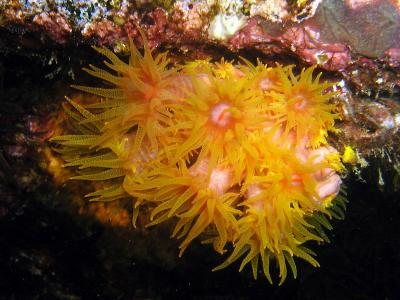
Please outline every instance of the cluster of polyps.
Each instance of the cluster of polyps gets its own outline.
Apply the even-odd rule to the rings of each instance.
[[[232,252],[216,270],[242,258],[241,269],[250,262],[255,278],[260,258],[263,272],[271,283],[269,264],[271,259],[277,262],[282,284],[287,274],[287,263],[296,277],[295,256],[300,257],[317,266],[313,253],[303,245],[309,240],[323,241],[323,227],[331,229],[326,217],[342,215],[343,198],[338,196],[341,180],[337,173],[342,167],[338,152],[327,144],[327,131],[335,131],[334,123],[337,118],[336,106],[329,101],[334,94],[331,84],[312,77],[314,67],[303,69],[299,75],[294,75],[291,66],[270,68],[259,62],[256,66],[248,62],[235,66],[222,60],[218,63],[195,61],[179,67],[171,67],[165,53],[153,57],[144,38],[144,55],[140,53],[131,42],[130,62],[126,63],[104,47],[96,50],[109,59],[105,63],[111,72],[92,66],[85,71],[113,85],[107,88],[75,86],[79,90],[98,96],[98,100],[89,102],[69,100],[64,109],[71,120],[73,133],[53,138],[67,162],[65,166],[78,167],[75,179],[97,181],[104,181],[103,188],[88,195],[94,201],[108,201],[128,197],[134,199],[134,220],[144,206],[150,210],[149,227],[171,219],[177,220],[172,236],[182,239],[180,255],[194,239],[201,235],[220,253]]]

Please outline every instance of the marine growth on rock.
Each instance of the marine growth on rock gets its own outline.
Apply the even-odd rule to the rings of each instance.
[[[98,190],[86,195],[92,201],[110,201],[126,198],[134,200],[133,223],[140,214],[150,211],[147,226],[156,226],[168,220],[176,222],[172,235],[181,241],[179,256],[196,238],[213,245],[214,250],[225,256],[225,261],[213,270],[221,269],[237,261],[241,261],[240,270],[249,264],[255,278],[260,269],[271,284],[270,264],[275,263],[279,271],[280,284],[286,279],[288,268],[296,278],[295,256],[317,266],[315,255],[306,244],[312,241],[322,242],[327,239],[324,229],[332,229],[328,219],[342,217],[345,203],[339,174],[343,169],[339,154],[327,141],[328,132],[335,132],[335,121],[340,118],[337,106],[330,100],[336,95],[333,83],[320,81],[321,74],[313,75],[315,67],[308,67],[296,75],[292,66],[267,66],[259,61],[255,65],[243,59],[241,64],[235,65],[227,61],[214,62],[199,60],[176,66],[171,64],[166,53],[154,55],[142,34],[145,49],[141,53],[131,41],[129,62],[125,62],[107,48],[94,48],[106,58],[106,70],[90,65],[85,71],[104,82],[95,87],[73,86],[79,90],[85,92],[87,96],[67,100],[64,111],[69,118],[71,132],[52,138],[65,161],[65,166],[75,168],[77,175],[71,179],[101,182]]]

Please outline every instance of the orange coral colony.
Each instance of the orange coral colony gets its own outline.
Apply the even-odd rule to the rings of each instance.
[[[151,211],[147,225],[154,226],[171,219],[177,221],[171,236],[181,239],[180,256],[194,239],[207,236],[205,242],[212,243],[218,253],[227,254],[226,259],[215,271],[241,259],[240,271],[249,263],[256,278],[259,266],[271,284],[270,263],[275,262],[279,270],[280,284],[286,279],[288,265],[295,278],[297,273],[294,257],[302,258],[314,266],[319,266],[314,253],[304,245],[310,241],[320,242],[327,239],[323,229],[331,229],[328,218],[343,216],[345,199],[340,191],[341,180],[338,174],[343,168],[338,152],[328,144],[326,137],[329,131],[335,131],[335,121],[340,117],[332,99],[335,95],[333,83],[320,81],[321,74],[313,76],[314,67],[306,68],[296,76],[292,66],[269,67],[259,62],[255,65],[243,59],[244,64],[236,66],[229,62],[194,61],[178,67],[171,66],[166,53],[153,55],[143,34],[144,44],[143,54],[130,42],[130,60],[126,63],[106,48],[94,48],[109,60],[104,62],[110,71],[93,66],[84,71],[107,82],[107,87],[73,86],[96,100],[86,101],[75,101],[68,99],[64,109],[70,120],[72,133],[52,138],[69,167],[75,167],[77,174],[72,179],[102,182],[101,188],[87,195],[92,201],[109,201],[130,197],[134,202],[133,221],[144,207]]]

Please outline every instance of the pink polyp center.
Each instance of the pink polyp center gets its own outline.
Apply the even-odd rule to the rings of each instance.
[[[292,174],[291,179],[291,185],[294,186],[301,186],[302,184],[302,179],[300,175],[298,174]]]
[[[307,100],[303,95],[299,94],[299,95],[294,96],[292,100],[293,106],[296,110],[304,110],[306,108],[307,104]]]
[[[273,86],[273,82],[267,77],[262,79],[261,79],[259,83],[259,87],[264,91],[268,90],[269,89]]]
[[[258,195],[262,192],[262,188],[257,184],[250,184],[252,185],[248,186],[246,193],[247,198],[249,198],[254,197]]]
[[[222,103],[217,105],[212,109],[211,114],[211,119],[212,123],[221,127],[226,127],[230,122],[232,118],[232,113],[227,110],[231,107],[229,105]]]
[[[212,171],[210,178],[209,186],[207,186],[219,196],[225,193],[230,186],[231,182],[231,173],[229,169],[216,169]]]
[[[232,172],[231,168],[217,168],[212,170],[209,179],[207,188],[213,191],[218,196],[222,195],[231,187],[232,181]],[[206,177],[208,174],[209,159],[204,159],[194,166],[189,169],[190,173],[193,177],[197,177],[204,178],[204,181],[206,181]]]
[[[332,173],[332,174],[323,180],[319,181],[319,182],[316,187],[316,191],[320,199],[325,199],[328,197],[332,197],[336,196],[339,192],[340,188],[342,182],[338,174]]]

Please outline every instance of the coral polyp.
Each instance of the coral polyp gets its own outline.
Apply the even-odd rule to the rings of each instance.
[[[328,82],[319,83],[321,73],[313,79],[312,73],[316,66],[305,69],[297,76],[294,75],[291,68],[284,70],[279,65],[276,70],[280,79],[273,85],[267,93],[272,99],[271,104],[273,113],[273,117],[278,124],[284,124],[286,135],[293,132],[298,143],[306,137],[308,146],[317,147],[326,143],[327,131],[334,131],[334,126],[335,120],[340,118],[339,114],[335,113],[336,110],[335,105],[328,101],[336,92],[326,90],[333,85]]]
[[[83,69],[88,73],[113,85],[113,88],[104,88],[80,86],[72,86],[78,89],[108,99],[102,104],[98,104],[96,108],[107,108],[103,112],[85,120],[85,124],[97,121],[101,121],[105,123],[101,130],[101,136],[97,143],[101,145],[110,140],[116,132],[121,135],[129,131],[132,127],[136,127],[136,134],[132,152],[138,152],[145,136],[153,151],[158,151],[159,142],[163,142],[158,130],[166,123],[166,103],[176,100],[174,93],[170,90],[175,88],[176,70],[167,68],[169,61],[165,53],[157,55],[154,59],[144,36],[144,55],[141,54],[130,40],[130,59],[128,63],[123,62],[111,51],[106,48],[93,48],[98,52],[107,57],[109,61],[103,63],[117,74],[114,74],[94,66]]]
[[[266,104],[261,93],[247,88],[250,83],[248,78],[228,78],[222,79],[206,73],[200,78],[192,78],[193,84],[192,91],[188,91],[186,100],[174,106],[174,120],[177,125],[170,128],[176,130],[178,135],[184,137],[184,142],[178,146],[175,155],[177,159],[188,157],[188,154],[200,148],[196,162],[202,162],[206,157],[209,161],[208,166],[211,172],[219,163],[227,163],[234,166],[236,179],[239,180],[244,164],[237,164],[237,159],[251,165],[250,160],[256,160],[260,157],[257,152],[255,134],[259,134],[260,124],[266,123]]]
[[[202,233],[205,229],[211,225],[215,226],[219,239],[214,243],[221,254],[229,237],[228,233],[236,224],[235,215],[239,215],[240,211],[233,205],[239,196],[239,192],[227,192],[232,184],[232,175],[229,168],[216,168],[208,175],[208,160],[198,166],[187,167],[185,161],[180,161],[177,166],[158,166],[133,178],[127,177],[124,186],[128,193],[139,198],[142,202],[146,201],[155,203],[155,207],[152,211],[149,225],[155,225],[175,216],[178,220],[172,236],[185,237],[180,247],[182,254],[192,240]]]
[[[92,66],[84,71],[105,81],[109,87],[73,86],[89,95],[67,100],[65,111],[70,120],[67,134],[51,139],[59,145],[55,149],[62,154],[68,167],[75,167],[77,174],[71,179],[101,182],[95,186],[100,188],[87,196],[93,201],[109,201],[125,198],[133,199],[133,220],[149,211],[148,226],[158,226],[168,220],[176,223],[171,236],[181,239],[180,254],[197,238],[212,244],[218,253],[226,255],[225,261],[214,270],[221,269],[241,259],[240,271],[249,263],[256,278],[260,264],[266,278],[272,283],[269,264],[276,261],[281,284],[286,278],[288,266],[296,278],[295,256],[301,258],[318,267],[315,255],[306,244],[328,240],[323,229],[331,229],[329,218],[342,218],[346,199],[342,196],[340,173],[343,169],[340,154],[326,142],[328,133],[336,131],[335,122],[340,117],[334,100],[334,83],[320,80],[321,73],[313,77],[314,67],[308,67],[295,76],[293,65],[269,67],[258,61],[257,66],[242,58],[243,65],[228,62],[194,61],[182,66],[175,66],[169,62],[167,52],[153,56],[142,33],[144,44],[143,54],[130,42],[130,56],[128,64],[106,48],[94,48],[109,59],[104,63],[111,71]]]

